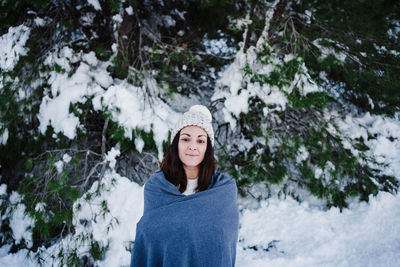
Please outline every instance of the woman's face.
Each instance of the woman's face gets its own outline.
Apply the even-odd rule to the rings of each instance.
[[[178,151],[179,157],[185,167],[195,167],[199,165],[203,161],[205,154],[207,146],[207,133],[201,128],[197,126],[187,126],[180,131],[180,135],[178,145]]]

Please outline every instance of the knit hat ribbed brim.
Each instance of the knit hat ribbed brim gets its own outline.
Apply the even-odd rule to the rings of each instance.
[[[207,133],[207,134],[211,141],[212,146],[214,146],[214,132],[212,126],[212,116],[209,110],[205,106],[201,105],[194,105],[188,110],[190,111],[185,112],[176,125],[172,131],[172,135],[171,136],[173,141],[176,134],[182,129],[187,126],[198,126],[204,129]]]

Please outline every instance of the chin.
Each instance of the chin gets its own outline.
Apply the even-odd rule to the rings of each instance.
[[[193,160],[184,160],[186,161],[182,161],[185,166],[190,167],[195,167],[200,165],[201,163],[201,161]]]
[[[183,162],[184,165],[188,167],[195,167],[199,166],[201,162],[197,163],[191,163],[193,162],[187,163]]]

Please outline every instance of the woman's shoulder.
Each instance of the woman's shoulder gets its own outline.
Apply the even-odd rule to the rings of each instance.
[[[147,180],[145,184],[145,186],[149,184],[159,183],[164,179],[165,179],[164,173],[161,171],[157,171],[153,173]]]
[[[218,179],[229,180],[233,180],[234,182],[234,179],[229,175],[225,173],[222,173],[218,171],[215,171],[215,175]]]
[[[154,173],[153,173],[150,177],[146,182],[144,187],[145,191],[151,190],[153,191],[157,191],[161,190],[164,191],[168,191],[171,193],[176,193],[175,191],[177,190],[175,186],[167,180],[163,172],[162,171],[158,171]]]
[[[234,184],[236,187],[236,181],[232,177],[225,173],[221,173],[217,171],[216,171],[214,175],[216,185],[217,184],[221,184],[219,185],[226,184]]]
[[[162,178],[164,178],[164,173],[160,170],[161,171],[157,171],[152,174],[147,181],[147,182],[156,180]]]

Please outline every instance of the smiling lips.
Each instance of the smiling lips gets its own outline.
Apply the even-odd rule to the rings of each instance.
[[[194,157],[199,155],[197,155],[185,154],[188,156]]]

